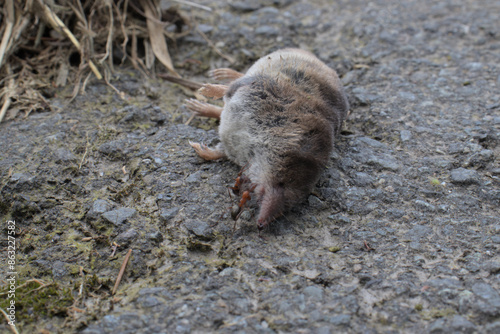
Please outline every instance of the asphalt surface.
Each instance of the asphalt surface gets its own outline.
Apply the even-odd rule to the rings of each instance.
[[[500,3],[492,1],[273,1],[242,2],[203,1],[213,12],[181,6],[223,53],[237,60],[233,65],[218,55],[199,34],[187,35],[170,50],[175,64],[183,76],[208,83],[207,70],[218,67],[232,67],[242,72],[261,56],[283,47],[307,48],[339,73],[351,104],[351,113],[326,169],[309,198],[258,235],[252,204],[235,224],[228,209],[238,201],[227,194],[240,169],[229,161],[203,162],[192,152],[187,140],[217,143],[217,122],[198,118],[185,125],[191,114],[182,104],[190,94],[176,85],[156,80],[146,80],[132,70],[119,71],[113,84],[129,97],[125,102],[103,83],[92,82],[86,92],[67,107],[60,96],[51,101],[63,109],[57,113],[40,113],[0,124],[0,212],[26,231],[18,237],[18,268],[22,279],[39,278],[73,289],[77,309],[50,315],[32,314],[23,327],[28,331],[44,329],[52,333],[434,333],[500,333],[500,26],[498,22]],[[127,250],[132,248],[132,257],[116,295],[109,295]],[[23,310],[31,313],[29,301]]]

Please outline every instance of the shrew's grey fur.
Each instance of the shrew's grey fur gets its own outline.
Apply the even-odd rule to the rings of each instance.
[[[216,78],[236,79],[229,86],[217,85],[204,85],[200,92],[214,98],[223,96],[225,105],[215,117],[220,114],[220,123],[219,132],[221,143],[214,149],[195,143],[191,144],[200,156],[208,160],[226,157],[241,166],[247,166],[245,174],[259,202],[258,227],[263,228],[286,210],[302,201],[312,190],[328,160],[333,147],[333,139],[340,131],[344,120],[347,116],[349,105],[340,81],[335,71],[330,68],[309,52],[297,49],[283,49],[270,54],[260,59],[243,75],[228,69],[222,69],[214,71]],[[214,117],[214,107],[206,104],[191,102],[190,107],[200,115]]]

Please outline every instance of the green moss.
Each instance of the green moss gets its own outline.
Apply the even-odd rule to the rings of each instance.
[[[152,126],[152,124],[144,123],[135,123],[134,126],[134,130],[140,129],[143,130],[147,130],[151,128]]]
[[[69,271],[71,275],[78,275],[80,272],[80,266],[78,265],[66,265],[68,270]]]
[[[332,246],[334,247],[329,247],[328,250],[333,253],[335,253],[341,250],[342,249],[338,246]]]
[[[441,184],[441,182],[436,178],[430,178],[430,181],[433,186],[440,186]]]
[[[28,281],[16,281],[17,288],[15,294],[16,320],[22,328],[23,326],[39,322],[47,318],[58,317],[67,317],[68,313],[68,308],[73,305],[74,300],[71,288],[62,286],[54,282],[42,285],[33,280]],[[10,298],[0,298],[0,307],[5,310],[10,302]],[[9,289],[8,284],[0,287],[0,294],[7,296]]]
[[[429,310],[424,310],[420,311],[420,315],[421,315],[423,319],[428,320],[435,319],[433,318],[438,318],[447,317],[456,314],[455,310],[451,308],[441,309],[435,308],[433,308]]]
[[[260,270],[256,272],[255,275],[257,277],[264,277],[269,275],[269,272],[266,270]]]
[[[186,238],[186,246],[189,251],[207,252],[211,252],[213,250],[211,244],[199,241],[199,240],[192,238]]]

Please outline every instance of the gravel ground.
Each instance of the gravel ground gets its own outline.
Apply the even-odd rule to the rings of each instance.
[[[214,52],[198,34],[177,41],[173,59],[183,76],[206,82],[207,69],[223,66],[243,70],[259,57],[279,48],[293,46],[309,50],[339,72],[353,109],[328,166],[307,201],[278,220],[259,236],[251,206],[235,224],[227,209],[237,202],[227,194],[240,168],[227,161],[202,163],[186,142],[190,140],[214,144],[217,140],[217,122],[199,118],[184,126],[190,114],[182,104],[188,93],[174,84],[145,80],[136,72],[122,70],[113,83],[131,98],[125,102],[104,84],[95,82],[68,107],[63,98],[53,98],[53,103],[63,107],[61,113],[42,113],[0,124],[0,213],[18,225],[18,269],[21,279],[38,278],[74,289],[75,309],[43,315],[24,304],[26,333],[44,329],[51,333],[379,333],[500,333],[500,47],[499,2],[490,1],[334,1],[263,0],[250,2],[200,1],[214,9],[212,13],[187,7],[183,9],[198,19],[199,27],[226,54],[238,60],[233,66]],[[110,291],[128,248],[134,251],[117,294],[110,298]],[[121,245],[113,253],[112,242]]]

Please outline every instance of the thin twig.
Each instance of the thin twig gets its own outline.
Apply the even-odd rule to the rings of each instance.
[[[2,64],[6,49],[7,49],[8,44],[10,44],[11,40],[11,36],[14,25],[15,18],[14,5],[14,1],[12,0],[7,0],[6,6],[7,10],[7,14],[5,18],[7,22],[7,23],[0,46],[0,69]]]
[[[13,333],[18,334],[19,334],[19,333],[15,325],[9,325],[10,328]],[[1,307],[0,310],[8,322],[10,322],[10,319],[9,319],[7,314]]]
[[[37,283],[41,286],[40,287],[31,291],[34,291],[40,288],[42,288],[51,284],[53,283],[50,283],[48,284],[40,280],[36,279],[31,279],[26,281],[24,281],[26,282],[16,287],[16,290],[23,288],[29,284],[33,282]],[[8,292],[4,292],[6,293],[0,293],[0,296],[8,294]]]
[[[84,93],[88,82],[91,76],[91,74],[89,73],[83,82],[81,89],[81,92]],[[102,77],[101,78],[102,80]]]
[[[113,43],[114,19],[112,6],[107,2],[106,3],[106,7],[108,7],[109,11],[109,27],[108,36],[105,49],[106,51],[105,56],[100,60],[101,64],[107,58],[108,58],[109,66],[112,72],[113,70],[113,61],[112,56],[113,50],[112,52]]]
[[[185,125],[189,125],[192,120],[193,120],[196,115],[194,112],[193,112],[189,119],[183,124]]]
[[[190,1],[184,0],[173,0],[182,4],[183,4],[194,7],[199,8],[210,12],[213,10],[210,7],[198,4]]]
[[[205,33],[204,33],[197,27],[196,26],[196,30],[209,45],[218,55],[227,60],[231,63],[231,64],[235,62],[234,58],[231,57],[222,53],[219,48],[217,48],[213,42],[207,37]]]
[[[88,132],[86,133],[87,141],[84,154],[79,165],[78,170],[82,170],[81,169],[83,165],[88,152],[88,147],[89,149],[90,144],[88,136]]]
[[[130,6],[138,13],[145,18],[150,20],[158,24],[165,26],[166,26],[172,23],[169,22],[161,21],[161,19],[158,19],[147,13],[143,11],[139,8],[132,2],[130,2]],[[147,6],[147,4],[143,4],[143,6]]]
[[[5,101],[0,111],[0,121],[1,123],[11,103],[11,99],[10,96],[6,96],[5,99]]]
[[[111,88],[119,95],[122,100],[126,100],[127,96],[126,93],[123,92],[116,88],[109,80],[108,75],[105,75],[104,78],[107,85]]]
[[[123,61],[124,63],[127,53],[127,49],[126,47],[128,43],[129,39],[127,32],[127,30],[125,27],[125,23],[127,19],[128,0],[125,0],[124,4],[123,5],[123,18],[119,6],[114,2],[112,2],[116,9],[117,16],[120,23],[120,26],[122,33],[124,39],[121,45],[122,46],[123,56],[121,60],[123,64]]]
[[[85,276],[83,272],[83,268],[81,265],[79,269],[80,273],[81,278],[82,276],[82,281],[79,288],[78,298],[80,298],[82,296],[84,287],[85,280]],[[76,303],[76,300],[75,301]]]
[[[2,121],[12,101],[11,98],[14,94],[13,93],[15,90],[14,86],[15,84],[14,76],[10,75],[12,74],[12,70],[11,69],[10,64],[6,64],[6,70],[7,74],[10,78],[7,84],[7,87],[4,88],[3,99],[3,104],[1,109],[0,110],[0,122]]]
[[[201,88],[203,84],[187,79],[177,77],[164,73],[158,73],[157,76],[166,80],[170,82],[176,83],[193,90],[197,90]]]
[[[47,19],[54,29],[62,31],[75,46],[80,52],[82,51],[81,44],[73,34],[66,26],[62,21],[50,8],[50,7],[41,0],[38,0],[40,6],[46,19]],[[102,76],[97,68],[90,58],[88,61],[89,66],[99,80],[102,79]]]
[[[117,290],[122,278],[126,268],[128,262],[132,252],[132,249],[129,249],[125,257],[121,267],[114,286],[112,291],[112,295],[114,295]]]
[[[53,282],[51,283],[45,284],[37,288],[30,291],[30,293],[36,291],[40,290],[52,285],[53,283]]]

